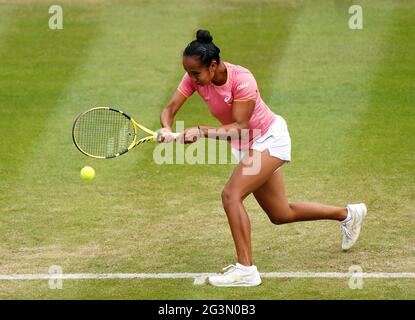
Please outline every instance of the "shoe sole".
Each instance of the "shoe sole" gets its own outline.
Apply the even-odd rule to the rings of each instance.
[[[239,282],[230,284],[212,283],[209,278],[208,281],[208,283],[213,286],[222,287],[246,287],[257,286],[261,284],[262,282],[263,281],[259,281],[258,283],[242,282]]]

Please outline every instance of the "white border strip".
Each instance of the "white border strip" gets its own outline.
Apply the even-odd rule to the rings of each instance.
[[[0,275],[0,280],[38,280],[61,279],[71,279],[75,280],[88,279],[189,279],[204,278],[218,274],[212,273],[131,273],[119,273],[97,274],[61,274],[20,274]],[[349,272],[345,273],[337,272],[267,272],[259,274],[264,278],[348,278],[352,277],[371,278],[381,279],[382,278],[395,278],[399,279],[404,278],[415,278],[415,272],[388,273],[382,272],[358,273],[360,272],[353,273]]]

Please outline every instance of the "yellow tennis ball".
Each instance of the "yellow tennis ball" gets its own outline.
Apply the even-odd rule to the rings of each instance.
[[[82,168],[80,172],[80,177],[84,180],[91,180],[93,179],[95,175],[95,171],[92,167],[88,166],[86,166]]]

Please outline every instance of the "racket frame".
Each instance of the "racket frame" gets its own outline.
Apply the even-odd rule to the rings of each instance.
[[[143,143],[150,141],[157,141],[159,136],[158,132],[155,132],[138,123],[127,114],[120,110],[110,107],[94,107],[83,112],[78,115],[75,119],[72,128],[72,138],[75,145],[80,152],[90,157],[98,159],[108,159],[117,157],[127,152],[136,146]],[[121,114],[127,118],[133,124],[134,132],[134,138],[131,144],[125,149],[113,155],[109,156],[99,156],[90,154],[81,148],[78,144],[75,137],[75,128],[77,123],[80,118],[86,114],[96,110],[108,110],[113,112],[117,112]],[[137,140],[137,134],[138,128],[149,134],[149,136],[141,138],[142,139]],[[176,137],[180,134],[174,134]]]

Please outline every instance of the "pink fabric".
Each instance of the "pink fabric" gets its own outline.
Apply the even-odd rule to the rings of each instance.
[[[264,102],[261,98],[255,78],[249,70],[243,67],[226,62],[224,62],[227,69],[228,78],[226,83],[221,86],[216,86],[211,83],[204,86],[200,86],[193,82],[187,72],[183,77],[178,89],[185,97],[190,97],[196,90],[207,104],[211,114],[217,118],[223,124],[229,124],[234,122],[232,115],[232,106],[234,101],[241,100],[255,100],[255,107],[247,128],[250,129],[249,142],[249,146],[252,145],[254,139],[264,134],[275,120],[275,115]],[[232,142],[233,147],[239,150],[243,148],[240,144]],[[257,133],[250,130],[259,129]]]

